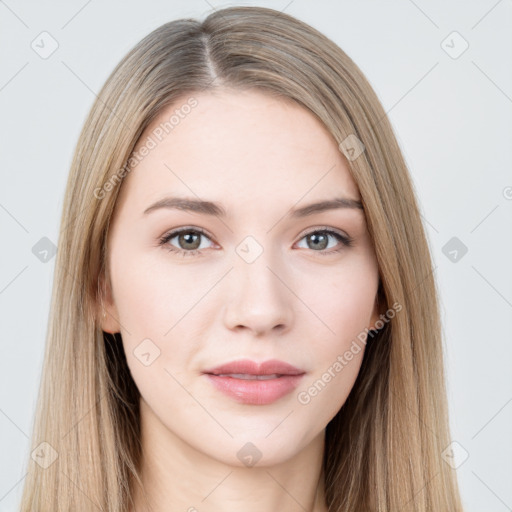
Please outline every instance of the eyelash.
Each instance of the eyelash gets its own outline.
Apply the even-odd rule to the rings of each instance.
[[[168,244],[169,241],[181,233],[193,233],[200,234],[209,239],[210,238],[206,232],[200,228],[181,228],[167,233],[160,238],[159,239],[159,246],[169,245],[165,248],[170,252],[179,254],[183,257],[193,256],[198,254],[203,250],[197,249],[187,251],[182,249],[177,248]],[[338,249],[327,252],[325,250],[312,252],[318,252],[321,256],[326,256],[338,253],[344,249],[353,245],[353,239],[349,237],[327,228],[320,228],[304,234],[300,240],[310,235],[318,233],[325,233],[334,236],[343,245]]]

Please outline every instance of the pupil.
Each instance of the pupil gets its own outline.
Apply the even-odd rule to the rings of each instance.
[[[198,240],[199,236],[191,233],[187,233],[182,235],[182,239],[186,240],[185,241],[185,245],[189,243],[193,243],[190,239],[190,237],[197,237]],[[199,246],[199,245],[196,239],[195,244],[195,246],[190,248],[195,249]]]
[[[324,235],[322,235],[312,234],[311,237],[313,240],[317,240],[314,243],[317,248],[319,246],[317,242],[318,242],[318,239],[323,238],[323,243],[324,241],[323,245],[321,240],[320,243],[321,247],[323,250],[326,246],[325,243],[327,239],[328,238]]]

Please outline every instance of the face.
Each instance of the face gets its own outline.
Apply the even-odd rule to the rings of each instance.
[[[250,441],[259,450],[261,465],[287,460],[317,438],[344,403],[353,386],[363,358],[364,344],[353,350],[358,335],[373,326],[378,317],[376,299],[379,280],[377,263],[362,208],[342,207],[319,211],[300,209],[311,204],[334,199],[360,200],[358,188],[334,139],[307,109],[257,92],[222,92],[193,95],[198,103],[148,153],[125,178],[109,232],[108,261],[110,272],[106,301],[107,316],[102,325],[104,332],[120,332],[130,371],[142,397],[141,408],[149,423],[203,454],[233,465],[243,465],[239,450]],[[188,98],[162,112],[142,136],[136,152],[155,132]],[[236,366],[215,372],[225,377],[204,373],[237,360],[251,360],[255,366]],[[171,201],[171,197],[212,203],[195,210]],[[259,363],[274,359],[295,367],[295,376],[281,366],[258,367]]]

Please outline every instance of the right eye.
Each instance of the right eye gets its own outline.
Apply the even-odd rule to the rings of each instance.
[[[167,233],[160,238],[159,245],[165,247],[168,251],[180,254],[184,257],[187,256],[193,256],[200,253],[204,247],[200,249],[201,244],[199,239],[202,237],[208,238],[205,232],[199,228],[181,228]],[[182,247],[176,247],[170,243],[173,238],[177,238],[178,242]]]

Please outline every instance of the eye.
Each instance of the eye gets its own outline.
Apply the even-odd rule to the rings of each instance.
[[[325,228],[321,228],[310,232],[303,236],[302,240],[306,239],[307,248],[311,248],[315,251],[322,255],[330,255],[338,253],[347,247],[351,247],[353,244],[353,239],[336,231]],[[341,246],[337,249],[326,252],[325,250],[328,246],[329,242],[329,238],[333,238],[342,243]]]
[[[167,250],[180,254],[184,257],[187,256],[191,256],[201,253],[200,249],[205,249],[201,247],[200,238],[203,237],[208,238],[204,231],[198,228],[183,228],[169,232],[159,239],[159,245],[166,246]],[[177,238],[179,246],[175,247],[170,242],[175,238]]]
[[[201,255],[202,249],[206,248],[201,246],[201,236],[210,240],[205,231],[199,228],[193,228],[187,227],[171,231],[162,236],[159,240],[159,245],[164,247],[169,251],[179,254],[184,257],[188,256]],[[336,231],[326,228],[322,228],[310,232],[304,235],[300,240],[307,239],[307,247],[323,255],[330,255],[341,252],[344,248],[353,246],[353,239]],[[329,243],[329,238],[334,239],[341,243],[340,247],[334,250],[329,251],[325,251]],[[176,237],[178,248],[170,242]]]

